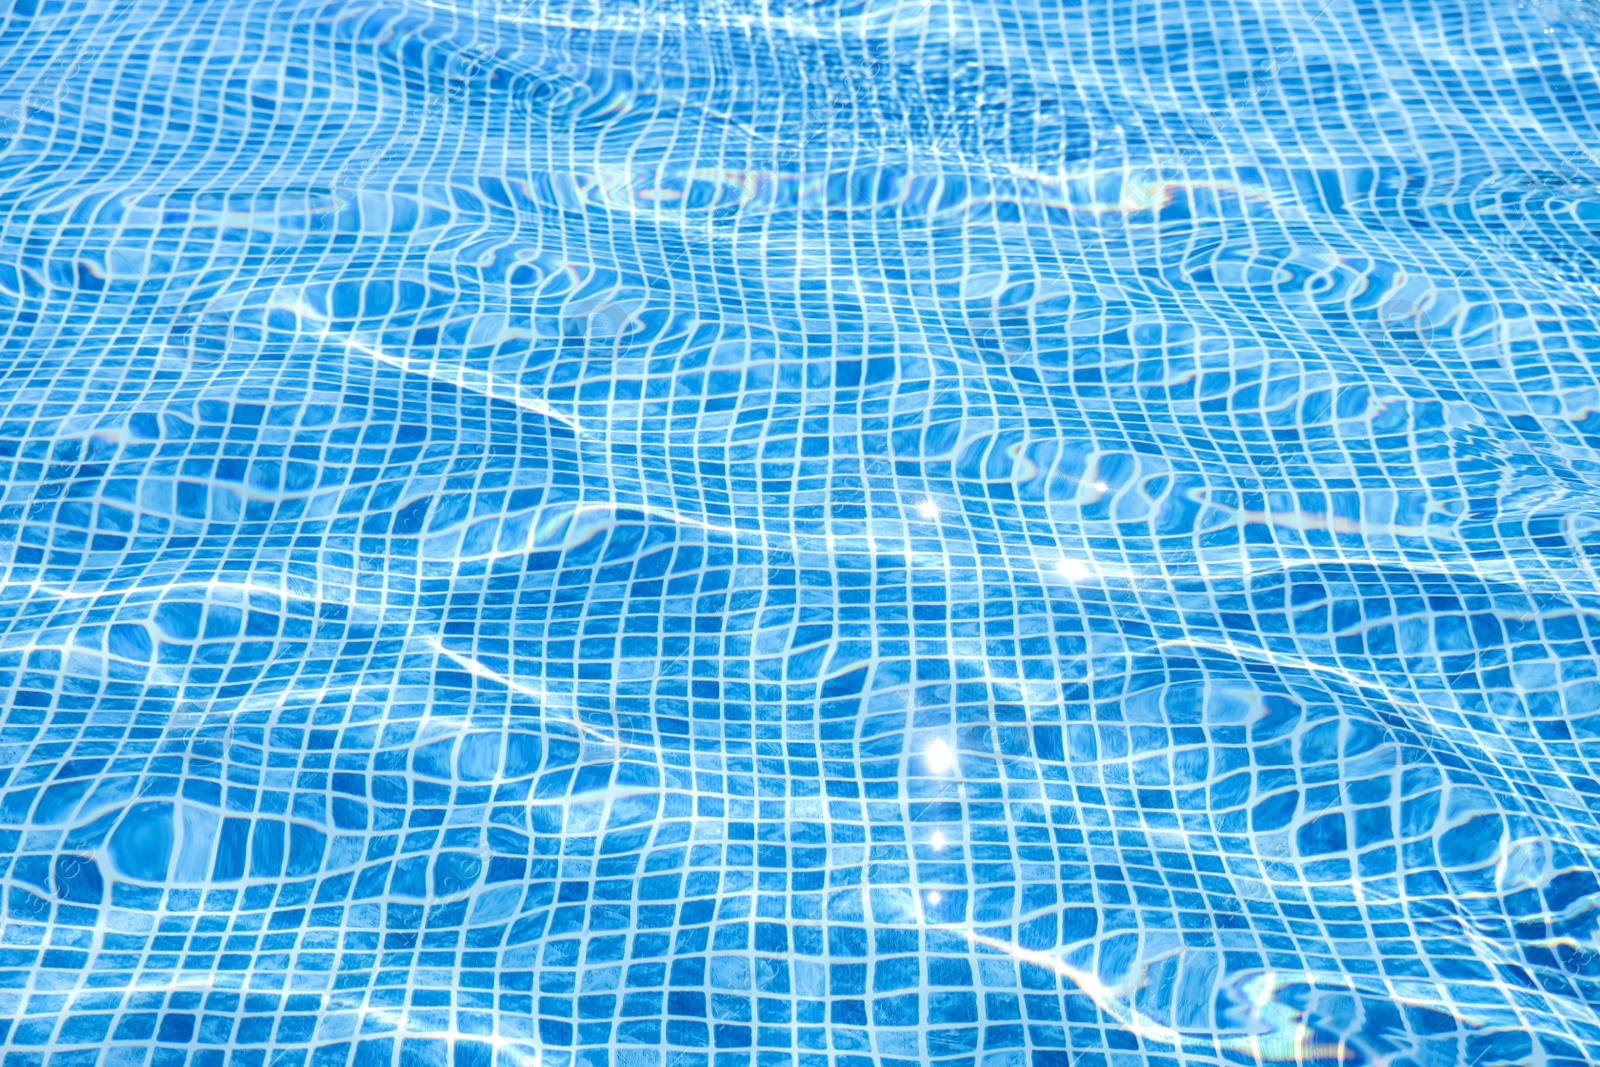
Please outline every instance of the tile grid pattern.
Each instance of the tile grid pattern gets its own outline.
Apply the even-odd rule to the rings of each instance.
[[[618,9],[19,0],[0,26],[0,361],[1,849],[0,1016],[7,1067],[454,1064],[717,1067],[1308,1062],[1589,1063],[1599,1059],[1594,912],[1599,679],[1591,491],[1596,459],[1594,24],[1581,5],[1145,4],[992,10],[946,4]]]

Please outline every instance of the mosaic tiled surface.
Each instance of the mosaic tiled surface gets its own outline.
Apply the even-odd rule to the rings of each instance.
[[[1600,401],[1599,11],[1590,3],[1163,2],[547,3],[10,0],[0,26],[0,1011],[3,1067],[1122,1067],[1187,1064],[1579,1065],[1600,1062]]]

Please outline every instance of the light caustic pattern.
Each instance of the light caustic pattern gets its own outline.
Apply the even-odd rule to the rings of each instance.
[[[1146,1064],[1578,1065],[1600,1062],[1600,390],[1595,280],[1600,277],[1600,13],[1577,0],[1422,2],[674,3],[10,0],[0,28],[0,1038],[6,1067],[1129,1067]]]

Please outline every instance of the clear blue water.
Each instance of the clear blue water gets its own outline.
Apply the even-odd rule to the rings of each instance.
[[[0,36],[0,1057],[4,1067],[1031,1067],[1284,1063],[1425,1067],[1600,1064],[1600,131],[1600,9],[1591,3],[1258,2],[548,3],[8,0]]]

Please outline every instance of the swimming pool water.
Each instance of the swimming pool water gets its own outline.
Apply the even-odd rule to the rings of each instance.
[[[0,25],[0,1038],[4,1067],[1117,1067],[1188,1064],[1578,1065],[1600,1062],[1600,153],[1600,10],[1581,0],[926,2],[10,0]]]

